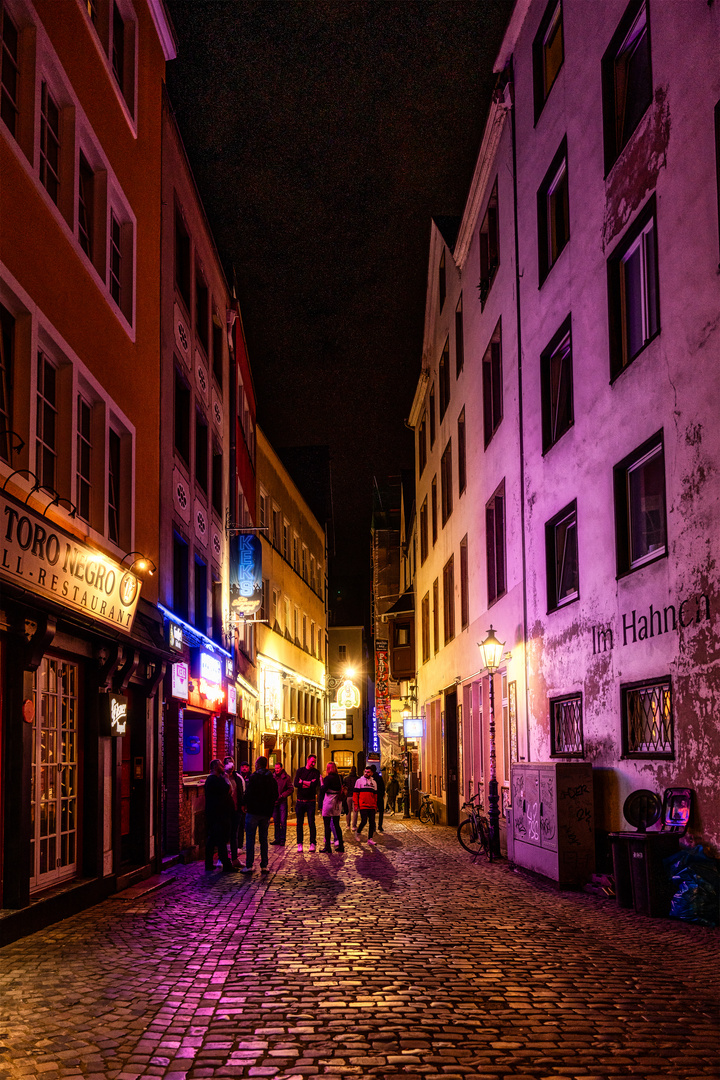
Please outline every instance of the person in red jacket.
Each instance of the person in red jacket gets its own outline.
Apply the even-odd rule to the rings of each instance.
[[[354,792],[354,796],[360,815],[360,821],[355,835],[358,841],[362,841],[362,831],[366,822],[369,822],[368,843],[372,845],[377,844],[373,838],[375,830],[375,816],[377,808],[377,785],[373,777],[372,769],[368,766],[364,771],[363,776],[356,781]]]
[[[278,796],[273,814],[274,828],[274,838],[271,845],[284,846],[286,842],[286,833],[288,809],[288,799],[293,791],[293,780],[285,770],[281,762],[276,762],[274,766],[274,774],[278,787]]]

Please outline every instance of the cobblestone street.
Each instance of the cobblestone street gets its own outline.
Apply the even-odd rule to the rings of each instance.
[[[1,988],[0,1077],[204,1077],[375,1076],[514,1077],[719,1077],[717,934],[709,930],[618,910],[613,901],[582,893],[561,893],[502,864],[473,866],[449,829],[393,820],[375,850],[349,839],[346,854],[296,853],[294,844],[272,855],[270,875],[204,874],[202,862],[172,868],[168,886],[140,897],[119,894],[92,909],[0,951]]]

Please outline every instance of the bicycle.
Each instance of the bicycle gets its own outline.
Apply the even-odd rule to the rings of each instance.
[[[419,792],[422,798],[418,811],[418,816],[421,823],[435,825],[437,820],[436,814],[433,805],[430,801],[431,797],[429,792]]]
[[[492,832],[491,827],[483,812],[482,804],[476,805],[476,800],[480,800],[480,794],[472,795],[469,801],[463,804],[462,810],[468,812],[469,816],[460,823],[457,830],[458,840],[462,847],[473,855],[474,862],[481,853],[485,855],[489,862],[493,862],[492,839]]]

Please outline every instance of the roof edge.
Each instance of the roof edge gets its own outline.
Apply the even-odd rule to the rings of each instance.
[[[178,49],[178,39],[169,13],[164,0],[148,0],[148,5],[163,51],[166,62],[176,58]]]
[[[503,71],[514,51],[520,31],[528,13],[532,0],[516,0],[506,31],[494,64],[493,71],[498,74]]]

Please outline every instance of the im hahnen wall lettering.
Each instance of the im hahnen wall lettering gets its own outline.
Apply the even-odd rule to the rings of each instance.
[[[685,598],[677,607],[672,604],[656,608],[651,604],[648,612],[640,612],[636,609],[621,615],[622,641],[623,646],[634,644],[669,633],[675,632],[710,619],[710,599],[705,593]],[[619,636],[609,624],[592,626],[593,655],[612,650],[617,643]]]

